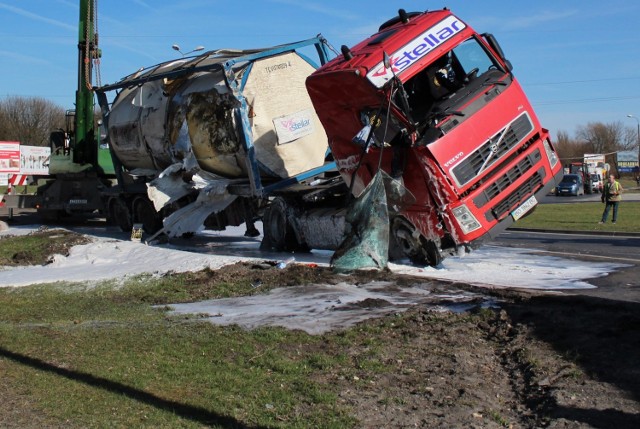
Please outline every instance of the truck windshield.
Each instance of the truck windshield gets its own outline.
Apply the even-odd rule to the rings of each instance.
[[[460,117],[465,116],[464,110],[469,102],[482,92],[486,92],[489,85],[507,86],[511,79],[504,79],[506,72],[476,38],[470,38],[434,60],[404,84],[405,89],[408,94],[411,120],[416,123],[434,127],[443,119],[453,114]],[[475,110],[482,107],[476,105]]]
[[[478,42],[474,39],[470,39],[453,49],[453,52],[463,71],[467,73],[472,73],[472,71],[478,69],[474,77],[479,77],[483,75],[487,72],[493,69],[497,69],[497,66]]]

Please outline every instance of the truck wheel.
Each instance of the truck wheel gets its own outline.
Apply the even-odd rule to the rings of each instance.
[[[391,233],[401,252],[415,265],[421,265],[438,266],[442,261],[442,256],[438,244],[425,238],[404,218],[397,217],[392,221],[391,228]]]
[[[145,198],[138,198],[134,203],[136,222],[142,223],[144,231],[148,234],[154,234],[163,227],[162,219],[155,209],[151,201]]]
[[[278,197],[274,199],[265,211],[263,218],[263,232],[264,236],[261,248],[279,251],[300,251],[309,250],[298,242],[294,228],[290,220],[293,215],[293,210],[283,198]]]
[[[114,198],[110,204],[109,211],[114,223],[120,227],[123,232],[130,232],[133,227],[130,212],[125,201],[119,198]]]

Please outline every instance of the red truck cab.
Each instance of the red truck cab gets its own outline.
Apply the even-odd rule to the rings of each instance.
[[[549,192],[562,175],[562,169],[547,130],[542,127],[494,37],[489,34],[480,35],[448,10],[407,13],[400,9],[399,15],[383,24],[378,33],[350,48],[343,46],[341,55],[326,64],[307,78],[307,89],[327,133],[331,149],[342,177],[352,188],[353,195],[358,195],[380,168],[403,183],[415,198],[415,203],[392,216],[390,224],[391,235],[403,253],[415,263],[437,265],[445,255],[469,248],[488,237],[494,237],[533,208],[541,196]]]

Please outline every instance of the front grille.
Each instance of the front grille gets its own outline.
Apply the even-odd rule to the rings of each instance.
[[[508,212],[526,197],[534,193],[535,190],[542,184],[544,176],[544,169],[542,169],[533,174],[528,180],[496,205],[489,211],[485,213],[487,220],[501,219],[504,214]]]
[[[489,185],[474,199],[474,203],[478,209],[482,207],[505,190],[518,179],[541,160],[541,154],[540,150],[536,150],[524,158],[508,171]]]
[[[533,129],[533,124],[528,114],[525,112],[517,118],[511,123],[487,141],[474,152],[451,170],[460,187],[464,185],[473,179],[479,174],[491,166],[514,147],[518,145]]]

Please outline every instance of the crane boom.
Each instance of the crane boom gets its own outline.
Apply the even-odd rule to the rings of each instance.
[[[96,164],[94,106],[94,95],[92,85],[92,68],[93,60],[100,58],[100,52],[98,48],[98,36],[95,31],[96,7],[96,0],[80,0],[80,6],[78,44],[78,69],[76,97],[76,102],[73,162],[80,164]]]

